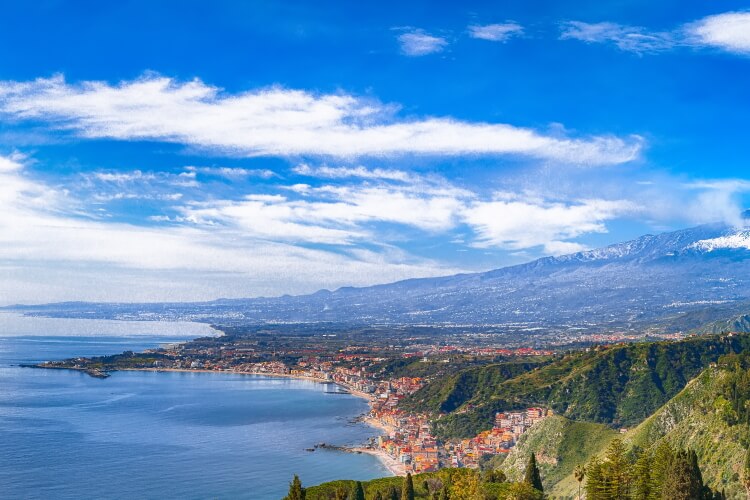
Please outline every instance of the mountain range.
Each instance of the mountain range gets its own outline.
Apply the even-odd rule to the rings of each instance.
[[[384,325],[474,326],[512,333],[534,334],[573,331],[636,330],[653,327],[669,330],[690,330],[717,321],[730,322],[750,309],[750,230],[719,224],[710,224],[656,235],[645,235],[634,240],[597,249],[556,257],[547,257],[527,263],[484,272],[433,278],[410,279],[393,283],[359,288],[345,287],[334,291],[322,290],[309,295],[243,299],[224,299],[202,303],[114,304],[62,303],[39,306],[15,306],[11,308],[33,314],[79,317],[107,317],[133,319],[188,319],[222,324],[303,323],[321,322],[357,325]]]

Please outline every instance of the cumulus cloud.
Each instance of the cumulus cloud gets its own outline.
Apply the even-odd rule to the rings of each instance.
[[[524,30],[522,26],[514,22],[507,22],[500,24],[478,25],[473,25],[468,27],[469,35],[473,38],[498,42],[504,42],[514,37],[522,35]]]
[[[476,202],[466,209],[464,215],[466,223],[473,226],[478,235],[474,245],[480,247],[498,247],[513,250],[525,249],[542,246],[547,254],[558,254],[582,250],[583,246],[575,242],[565,241],[588,233],[602,233],[607,231],[605,222],[634,211],[635,207],[630,202],[622,200],[587,200],[571,203],[536,201],[527,201],[523,199],[501,196],[500,199]]]
[[[624,137],[600,136],[577,138],[546,135],[535,130],[506,124],[461,121],[450,117],[400,118],[393,107],[376,101],[345,94],[315,94],[304,91],[279,88],[267,88],[236,94],[227,94],[198,80],[180,82],[160,76],[148,75],[140,79],[112,85],[104,82],[67,83],[62,76],[25,82],[0,81],[0,115],[9,119],[42,121],[53,127],[87,138],[106,138],[124,140],[157,140],[207,148],[220,153],[248,156],[266,155],[277,156],[309,155],[338,157],[415,155],[510,155],[584,165],[618,164],[634,160],[642,149],[642,139],[637,136]]]
[[[401,52],[405,55],[414,57],[417,56],[423,56],[443,51],[449,42],[444,38],[432,35],[420,29],[415,29],[401,34],[397,38],[400,45]]]
[[[731,12],[709,16],[687,26],[686,31],[693,36],[694,41],[703,45],[719,48],[731,52],[745,55],[750,54],[750,12]]]
[[[622,50],[638,53],[653,53],[672,49],[677,43],[673,34],[666,32],[649,32],[645,27],[629,26],[610,22],[588,23],[577,21],[573,21],[563,24],[560,39],[573,39],[589,43],[610,43]]]

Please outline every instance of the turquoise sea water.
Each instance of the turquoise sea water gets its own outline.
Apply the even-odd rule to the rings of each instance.
[[[228,374],[119,372],[102,381],[74,371],[21,368],[16,364],[81,355],[105,354],[140,349],[185,338],[172,332],[165,336],[77,336],[17,335],[6,330],[0,331],[0,498],[221,498],[276,499],[283,496],[293,473],[299,474],[305,485],[341,478],[366,479],[388,475],[388,471],[373,457],[330,451],[304,451],[316,443],[359,444],[375,433],[371,427],[349,422],[368,408],[363,400],[350,396],[324,394],[328,387],[314,382]]]

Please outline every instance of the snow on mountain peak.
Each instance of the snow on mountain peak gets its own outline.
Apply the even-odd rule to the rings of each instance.
[[[714,238],[701,240],[695,242],[688,246],[687,249],[692,249],[704,252],[710,252],[722,249],[746,249],[750,250],[750,230],[741,230],[735,232]]]

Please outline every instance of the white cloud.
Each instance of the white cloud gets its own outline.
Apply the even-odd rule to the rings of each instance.
[[[443,51],[449,42],[444,38],[432,35],[420,29],[417,29],[401,34],[397,37],[400,44],[401,51],[404,55],[411,56],[422,56]]]
[[[350,178],[353,177],[367,179],[377,179],[406,182],[412,179],[411,175],[403,170],[375,168],[371,169],[363,166],[347,167],[332,167],[324,165],[315,167],[302,163],[293,168],[293,172],[305,176],[336,179]]]
[[[725,179],[721,180],[704,180],[687,183],[682,186],[691,193],[691,197],[682,208],[683,214],[691,220],[700,223],[714,222],[721,221],[736,227],[743,227],[746,223],[742,216],[743,208],[741,197],[742,193],[750,193],[750,181],[742,179]]]
[[[473,38],[491,41],[504,42],[513,37],[519,36],[523,34],[523,27],[515,22],[506,22],[508,23],[483,25],[473,25],[468,27],[469,35]]]
[[[228,225],[207,226],[180,224],[147,227],[124,223],[104,222],[78,216],[79,203],[54,189],[27,177],[22,157],[0,157],[0,256],[0,304],[78,299],[85,300],[166,300],[170,299],[193,300],[224,296],[252,296],[264,293],[271,294],[312,292],[322,287],[371,284],[416,276],[430,276],[449,273],[456,269],[385,248],[375,252],[361,248],[335,251],[316,249],[255,237]],[[214,296],[205,297],[206,282],[231,282],[233,289],[220,294],[221,287],[210,288]],[[249,197],[248,203],[271,204],[282,197]],[[150,281],[163,296],[154,296],[152,291],[143,291],[143,284]],[[159,283],[159,276],[167,277],[175,288],[170,289]]]
[[[61,76],[22,83],[0,82],[0,114],[19,120],[42,120],[57,128],[72,131],[83,137],[128,140],[159,140],[209,148],[218,152],[248,156],[261,155],[311,155],[345,157],[415,154],[434,155],[515,155],[578,164],[596,165],[628,162],[638,156],[642,145],[641,137],[596,136],[578,139],[545,135],[531,129],[504,124],[459,121],[451,118],[397,119],[392,107],[370,100],[343,94],[316,95],[308,92],[276,88],[268,88],[229,96],[198,80],[182,83],[164,77],[148,76],[138,80],[112,85],[102,82],[85,82],[79,85],[68,84]]]
[[[190,172],[195,172],[210,176],[221,177],[231,180],[237,180],[252,177],[257,177],[265,179],[269,179],[278,175],[274,171],[267,169],[252,169],[236,167],[206,167],[188,166],[184,168]]]
[[[291,200],[279,195],[246,196],[244,200],[211,202],[203,204],[186,205],[180,208],[182,220],[201,225],[220,225],[239,229],[246,235],[274,240],[342,245],[376,241],[383,243],[382,238],[376,235],[370,224],[387,223],[402,225],[429,232],[447,231],[455,226],[457,216],[463,206],[463,197],[467,194],[457,189],[426,189],[413,186],[403,187],[358,185],[354,186],[323,186],[314,188],[307,185],[293,185],[288,188],[294,192],[316,196],[316,200],[297,199]]]
[[[719,48],[733,53],[750,54],[750,12],[729,12],[706,17],[696,22],[686,26],[686,31],[693,37],[695,42],[699,44]]]
[[[502,196],[498,200],[477,202],[468,207],[464,213],[464,221],[477,232],[477,238],[474,244],[478,247],[498,247],[510,250],[519,250],[542,246],[547,254],[565,253],[571,250],[578,251],[584,248],[576,243],[565,241],[588,233],[602,233],[607,231],[605,221],[619,217],[634,211],[634,206],[628,201],[584,200],[577,203],[546,202],[538,200],[528,201],[520,198],[510,199],[506,196]]]
[[[671,32],[649,32],[645,27],[629,26],[610,22],[588,23],[577,21],[564,23],[560,39],[573,39],[589,43],[612,43],[622,50],[638,53],[653,53],[671,49],[678,43]]]

